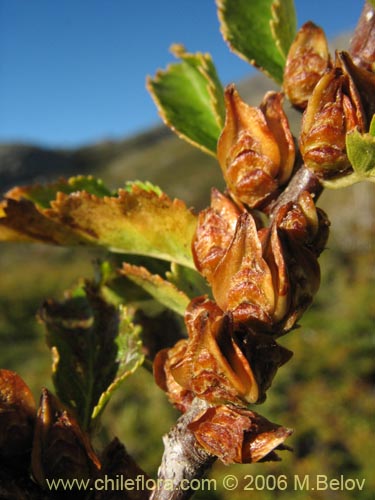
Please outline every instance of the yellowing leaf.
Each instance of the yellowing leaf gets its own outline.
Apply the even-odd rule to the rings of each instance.
[[[77,176],[66,179],[61,179],[53,183],[47,184],[46,185],[38,184],[28,186],[16,187],[9,191],[6,196],[15,200],[24,199],[32,201],[39,207],[44,208],[48,208],[50,204],[55,198],[58,191],[67,194],[79,191],[85,191],[98,197],[111,196],[111,191],[107,188],[106,188],[102,181],[91,176]]]
[[[145,255],[182,264],[194,268],[190,247],[196,224],[196,218],[181,200],[171,200],[167,195],[145,190],[134,184],[130,190],[119,190],[118,196],[100,197],[82,190],[71,194],[57,193],[56,199],[50,202],[50,208],[43,208],[25,199],[7,199],[2,206],[5,217],[0,217],[0,241],[32,240],[62,245],[99,245],[116,252]]]

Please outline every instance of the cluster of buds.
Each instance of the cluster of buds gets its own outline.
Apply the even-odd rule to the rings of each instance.
[[[202,447],[226,463],[276,459],[274,449],[280,447],[291,431],[270,422],[249,410],[247,405],[263,402],[277,370],[293,355],[275,340],[295,328],[299,319],[311,303],[320,285],[319,256],[327,243],[329,222],[325,214],[315,204],[323,182],[348,175],[352,170],[346,151],[346,134],[356,128],[362,133],[367,131],[374,111],[375,75],[367,68],[356,66],[347,52],[338,52],[332,61],[324,32],[310,21],[302,27],[290,49],[285,69],[283,89],[293,106],[304,112],[299,142],[294,139],[282,106],[284,93],[268,92],[258,108],[250,106],[241,99],[234,85],[229,85],[225,91],[226,121],[217,145],[217,155],[227,187],[224,194],[213,188],[210,207],[200,212],[191,248],[196,267],[211,286],[212,295],[193,299],[186,310],[185,319],[188,338],[179,341],[174,347],[160,351],[155,358],[154,369],[156,381],[167,393],[172,403],[184,413],[196,397],[204,400],[209,407],[191,422],[190,429]],[[316,185],[291,183],[291,179],[302,178],[301,172],[306,172]]]
[[[166,391],[172,403],[183,412],[189,408],[194,398],[204,399],[211,407],[191,423],[190,428],[201,446],[227,463],[276,459],[275,447],[279,449],[291,430],[270,422],[263,417],[247,409],[248,405],[263,402],[277,370],[291,358],[292,353],[277,343],[275,339],[293,329],[319,287],[320,271],[317,259],[327,241],[329,223],[324,213],[316,208],[313,195],[307,190],[301,190],[295,198],[278,204],[276,200],[297,168],[295,142],[282,107],[282,93],[268,92],[259,108],[250,107],[240,97],[233,84],[225,90],[226,122],[218,143],[218,157],[227,185],[226,194],[212,189],[210,207],[200,212],[192,247],[196,267],[212,287],[212,299],[206,296],[193,299],[186,310],[185,317],[188,338],[179,341],[174,347],[160,351],[154,361],[155,382]]]
[[[299,32],[289,52],[284,75],[284,91],[294,106],[305,111],[303,116],[300,140],[300,149],[303,161],[320,179],[333,181],[353,172],[346,150],[346,134],[355,129],[362,133],[367,132],[371,119],[375,112],[374,98],[375,90],[375,74],[367,69],[357,66],[347,52],[336,52],[334,64],[329,54],[327,42],[323,31],[312,23],[306,23]]]

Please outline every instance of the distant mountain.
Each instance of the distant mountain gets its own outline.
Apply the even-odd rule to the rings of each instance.
[[[170,196],[183,199],[190,206],[200,209],[209,203],[210,187],[215,186],[222,190],[224,186],[219,165],[214,158],[201,152],[177,137],[162,124],[135,136],[117,141],[105,141],[71,150],[55,150],[23,144],[0,144],[0,194],[15,185],[50,181],[62,176],[67,177],[80,174],[91,174],[102,179],[112,189],[120,187],[128,180],[148,180],[158,185]],[[354,234],[364,233],[373,235],[374,227],[372,215],[375,211],[374,185],[363,184],[332,193],[323,193],[322,204],[326,207],[336,229],[336,236],[342,245],[351,246],[359,244]],[[257,75],[238,83],[239,94],[251,105],[258,105],[267,90],[276,90],[277,86],[269,79],[261,74]],[[289,107],[287,111],[293,132],[297,137],[300,114]],[[341,48],[347,48],[348,36],[342,36],[334,44]]]
[[[170,195],[184,198],[189,204],[200,205],[207,199],[207,184],[222,186],[220,171],[216,160],[179,139],[162,124],[135,136],[117,141],[105,141],[70,150],[58,149],[51,149],[24,144],[0,144],[0,193],[4,193],[12,186],[16,185],[50,181],[59,177],[80,174],[91,174],[101,177],[111,188],[119,187],[127,180],[148,180],[158,184],[168,191]],[[237,86],[242,97],[253,105],[259,104],[266,90],[277,87],[269,79],[261,75],[257,75],[242,82]],[[194,190],[188,187],[192,182]]]

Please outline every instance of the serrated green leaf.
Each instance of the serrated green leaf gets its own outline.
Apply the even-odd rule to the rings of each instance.
[[[190,300],[188,296],[177,288],[174,284],[164,279],[159,275],[150,273],[146,268],[139,266],[135,266],[130,264],[124,263],[121,273],[136,284],[143,289],[164,306],[183,316]]]
[[[124,188],[127,192],[132,192],[133,186],[135,186],[147,192],[152,192],[158,195],[160,197],[163,193],[159,186],[153,185],[151,182],[147,181],[127,181]]]
[[[297,23],[294,0],[274,0],[271,7],[272,15],[272,20],[270,21],[271,31],[277,47],[283,58],[286,59],[291,45],[296,35]]]
[[[222,35],[234,52],[242,58],[260,69],[280,83],[282,83],[286,57],[287,45],[291,43],[292,21],[285,28],[281,26],[281,22],[287,15],[291,2],[287,1],[286,6],[274,7],[274,12],[280,19],[280,23],[273,17],[272,6],[275,2],[274,0],[217,0],[219,20],[220,19]]]
[[[126,374],[133,371],[143,359],[136,339],[136,348],[132,345],[130,352],[125,351],[130,339],[124,341],[123,335],[129,335],[134,336],[138,335],[138,330],[123,316],[120,324],[120,317],[118,309],[104,300],[97,289],[87,285],[78,294],[76,290],[62,302],[49,301],[44,304],[40,311],[40,318],[45,323],[47,330],[47,343],[51,350],[53,357],[53,380],[58,395],[62,402],[74,410],[82,427],[87,430],[90,426],[93,411],[99,404],[103,393],[108,392],[110,386],[115,383],[118,378],[123,379]],[[96,411],[96,416],[103,407],[103,402]],[[123,324],[124,320],[128,321],[126,330]]]
[[[74,192],[69,195],[59,192],[54,200],[50,202],[50,208],[43,208],[23,198],[5,200],[0,206],[0,241],[39,241],[61,245],[95,245],[105,247],[115,252],[144,255],[178,263],[194,268],[191,250],[191,242],[196,226],[196,216],[179,200],[172,200],[165,194],[158,195],[154,190],[147,191],[134,184],[130,191],[120,190],[116,196],[100,197],[85,191]]]
[[[346,136],[346,146],[347,154],[353,168],[353,172],[340,178],[332,179],[334,180],[323,181],[323,185],[328,188],[337,189],[347,187],[359,182],[366,181],[375,182],[375,114],[370,125],[369,133],[362,134],[356,129],[349,132]]]
[[[178,136],[204,151],[210,154],[216,155],[216,149],[217,141],[224,123],[225,115],[223,89],[210,55],[201,53],[191,54],[186,52],[181,46],[176,45],[172,47],[175,56],[181,58],[180,62],[169,65],[166,70],[159,70],[154,77],[147,80],[147,86],[163,120]]]
[[[116,365],[117,363],[117,371],[116,376],[112,382],[101,395],[96,406],[93,409],[91,417],[94,422],[99,417],[115,390],[121,385],[123,381],[135,372],[142,364],[144,360],[144,356],[142,352],[142,344],[139,337],[140,331],[140,327],[133,324],[131,316],[129,316],[126,308],[122,307],[120,310],[120,318],[119,332],[116,338],[117,350]]]
[[[41,208],[49,208],[51,203],[56,197],[56,193],[61,192],[66,194],[70,194],[79,191],[86,191],[86,192],[99,197],[111,196],[111,192],[103,183],[100,179],[96,179],[92,176],[78,176],[67,179],[61,179],[56,182],[44,185],[38,184],[21,187],[17,187],[11,190],[7,195],[10,198],[18,200],[22,198],[33,202],[37,206]]]

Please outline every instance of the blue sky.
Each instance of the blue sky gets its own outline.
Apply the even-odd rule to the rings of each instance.
[[[228,50],[220,35],[214,0],[0,0],[0,142],[19,141],[54,147],[73,147],[102,140],[123,138],[160,122],[154,105],[145,88],[145,77],[174,60],[167,50],[173,42],[183,43],[189,51],[211,52],[223,84],[237,80],[251,74],[251,67]],[[295,0],[299,25],[310,19],[323,27],[330,38],[354,28],[363,4],[360,0]]]

